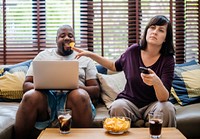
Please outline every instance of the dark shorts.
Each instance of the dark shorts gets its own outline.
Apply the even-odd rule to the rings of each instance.
[[[47,91],[44,92],[42,92],[46,94],[48,101],[48,106],[50,118],[49,120],[41,122],[36,122],[35,127],[36,128],[40,130],[42,130],[49,126],[56,118],[57,120],[57,110],[62,109],[64,109],[68,93],[69,92],[66,92],[58,93],[52,90]],[[93,119],[96,115],[96,110],[94,106],[91,101],[91,104]]]

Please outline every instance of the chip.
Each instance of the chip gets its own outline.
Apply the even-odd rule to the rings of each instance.
[[[73,48],[75,46],[75,42],[72,42],[68,45]]]
[[[111,118],[106,118],[104,122],[104,128],[109,131],[116,132],[120,132],[127,131],[130,127],[130,118],[124,117],[113,117]]]

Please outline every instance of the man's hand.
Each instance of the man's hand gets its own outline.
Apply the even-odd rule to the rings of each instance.
[[[33,76],[26,76],[25,80],[23,84],[23,93],[24,93],[32,89],[34,89],[33,78]]]

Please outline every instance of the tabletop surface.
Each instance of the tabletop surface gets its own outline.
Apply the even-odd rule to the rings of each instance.
[[[113,135],[105,131],[105,129],[101,128],[71,128],[70,133],[68,134],[60,134],[59,129],[60,128],[48,128],[41,132],[41,133],[38,138],[39,139],[67,139],[90,139],[110,139],[116,137],[118,138],[116,139],[134,139],[132,138],[141,139],[149,139],[150,137],[149,132],[149,128],[131,128],[125,133],[121,135]],[[178,129],[174,128],[162,128],[162,132],[161,139],[187,139],[184,136]]]

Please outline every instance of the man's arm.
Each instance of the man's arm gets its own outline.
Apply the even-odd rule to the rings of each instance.
[[[34,88],[33,80],[33,76],[26,76],[25,80],[23,84],[23,93],[24,93]]]
[[[91,80],[86,80],[85,86],[78,86],[81,88],[87,91],[91,98],[93,99],[97,99],[99,97],[100,93],[100,89],[98,81],[95,79],[89,79]]]

